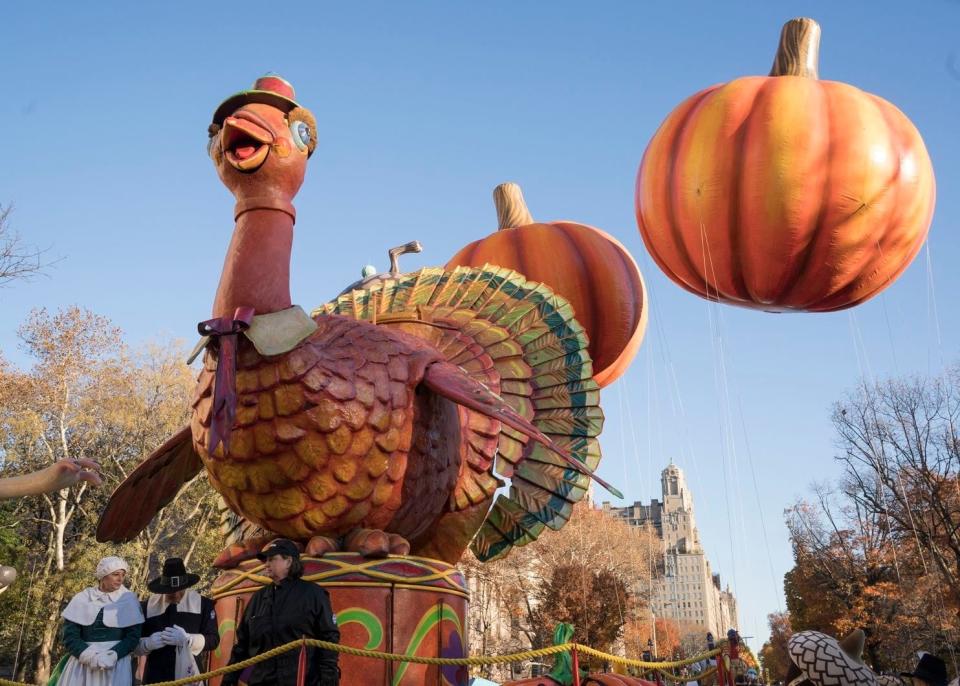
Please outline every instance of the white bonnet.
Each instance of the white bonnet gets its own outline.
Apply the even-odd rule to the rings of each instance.
[[[129,568],[127,564],[122,558],[114,556],[108,556],[100,560],[96,568],[96,577],[98,580],[121,569],[125,571],[129,572]]]

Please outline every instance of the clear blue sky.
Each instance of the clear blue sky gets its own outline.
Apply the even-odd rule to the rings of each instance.
[[[702,2],[162,3],[7,3],[0,13],[0,61],[6,66],[0,113],[4,141],[0,177],[0,204],[15,203],[14,225],[29,240],[64,258],[47,278],[0,292],[0,350],[17,362],[15,329],[32,307],[82,304],[112,318],[134,342],[168,335],[192,339],[197,321],[207,316],[232,224],[232,202],[205,155],[206,127],[216,103],[270,69],[287,77],[319,121],[320,144],[297,202],[299,215],[292,268],[294,301],[310,308],[340,291],[367,262],[386,268],[385,249],[416,237],[426,251],[405,261],[407,268],[443,263],[458,247],[496,228],[489,191],[500,181],[519,181],[536,218],[574,219],[603,228],[623,241],[637,258],[650,289],[653,316],[642,351],[625,379],[605,391],[604,474],[634,500],[656,496],[660,469],[672,458],[688,472],[703,539],[715,566],[738,593],[743,634],[766,637],[765,614],[783,606],[781,578],[792,562],[781,513],[812,481],[837,476],[829,408],[861,376],[934,372],[957,357],[960,240],[957,235],[960,164],[960,1],[884,2]],[[809,15],[822,24],[821,75],[878,94],[900,107],[921,130],[935,165],[939,199],[927,252],[884,295],[852,311],[828,315],[770,315],[708,304],[674,286],[652,265],[636,230],[632,202],[635,173],[646,143],[666,114],[687,96],[710,84],[768,71],[783,21]],[[760,513],[765,518],[771,557],[763,544]]]

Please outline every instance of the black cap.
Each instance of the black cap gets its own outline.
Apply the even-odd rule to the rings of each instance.
[[[934,686],[947,686],[948,680],[946,666],[943,660],[935,656],[925,652],[921,657],[913,673],[902,672],[900,676],[906,676],[918,678]]]
[[[257,558],[263,561],[274,555],[282,555],[298,559],[300,555],[299,549],[293,541],[283,538],[279,538],[273,540],[269,543],[257,554]]]

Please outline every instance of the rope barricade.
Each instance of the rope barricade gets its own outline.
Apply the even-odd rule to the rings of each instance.
[[[676,676],[662,669],[655,670],[665,679],[675,683],[686,683],[692,680],[701,680],[714,675],[717,671],[717,667],[711,667],[709,669],[683,677],[684,676]]]
[[[569,650],[575,649],[581,654],[587,655],[611,662],[627,666],[637,667],[641,669],[651,669],[662,670],[688,666],[695,663],[718,655],[723,649],[718,648],[684,660],[659,662],[650,662],[611,655],[587,646],[574,643],[554,647],[562,647]]]
[[[303,638],[277,647],[243,661],[202,674],[172,681],[159,682],[153,686],[184,686],[243,669],[281,654],[306,646],[314,647],[350,655],[388,661],[445,666],[480,666],[513,663],[573,651],[609,662],[649,670],[657,670],[666,675],[663,670],[687,666],[718,655],[722,649],[718,648],[684,660],[668,662],[651,662],[616,656],[576,643],[566,643],[543,648],[497,656],[475,656],[463,658],[442,658],[389,653],[352,647],[320,640]],[[0,686],[30,686],[32,685],[0,678]],[[696,675],[700,679],[713,673],[714,668]]]

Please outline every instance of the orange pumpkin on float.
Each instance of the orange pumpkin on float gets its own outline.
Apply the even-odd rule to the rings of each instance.
[[[561,221],[546,223],[535,222],[526,206],[519,185],[505,182],[493,190],[499,223],[498,231],[463,248],[447,262],[446,268],[492,264],[518,271],[531,281],[544,283],[571,303],[578,321],[584,326],[589,338],[589,350],[593,363],[593,377],[600,387],[607,386],[624,373],[638,350],[646,328],[647,310],[645,286],[637,265],[627,250],[613,237],[598,229],[578,223]]]
[[[820,28],[812,19],[795,19],[785,24],[773,68],[768,77],[746,77],[708,88],[687,99],[669,115],[649,143],[641,164],[636,187],[636,213],[641,235],[654,260],[671,279],[691,292],[712,300],[766,310],[832,311],[854,306],[877,294],[897,278],[917,254],[927,235],[935,202],[934,174],[924,143],[910,120],[888,101],[843,83],[818,80],[817,68]]]

